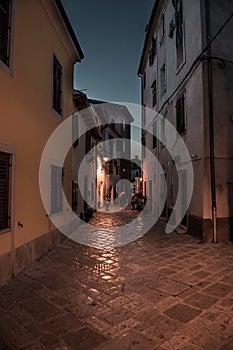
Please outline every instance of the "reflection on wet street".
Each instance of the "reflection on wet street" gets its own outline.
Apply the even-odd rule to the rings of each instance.
[[[233,349],[232,327],[233,313],[233,280],[232,243],[203,244],[188,235],[172,233],[165,234],[165,222],[159,221],[151,230],[142,237],[124,246],[100,249],[80,244],[66,238],[61,244],[29,267],[0,289],[0,349],[9,350],[157,350],[227,350]],[[109,215],[104,213],[95,213],[90,226],[93,227],[93,240],[103,240],[103,247],[109,237],[114,238],[114,224],[121,222],[126,222],[139,213],[125,210],[121,212]],[[80,227],[79,231],[85,238],[85,230]]]
[[[68,237],[76,242],[89,246],[102,249],[109,249],[125,245],[136,240],[144,235],[153,225],[154,221],[154,217],[150,216],[146,217],[144,213],[135,210],[125,209],[121,210],[118,206],[110,206],[108,211],[104,209],[95,213],[91,220],[87,223],[83,222],[74,227],[72,231],[66,236]]]
[[[110,228],[120,226],[127,224],[131,222],[141,213],[136,210],[127,210],[125,209],[115,212],[110,208],[110,210],[105,212],[101,211],[102,212],[96,212],[90,222],[90,224],[91,224],[99,228]]]

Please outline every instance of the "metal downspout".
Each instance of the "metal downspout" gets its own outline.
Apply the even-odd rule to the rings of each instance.
[[[217,217],[216,194],[215,170],[214,142],[214,127],[213,104],[213,80],[212,71],[211,46],[210,44],[207,50],[208,62],[208,90],[209,112],[209,135],[210,157],[210,167],[211,185],[212,207],[212,214],[213,236],[213,242],[217,244]],[[210,42],[211,38],[210,20],[209,7],[209,0],[205,0],[206,14],[207,41],[207,45]]]

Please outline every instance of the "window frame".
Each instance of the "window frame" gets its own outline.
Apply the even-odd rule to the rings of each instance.
[[[52,108],[55,113],[60,117],[63,117],[63,67],[56,55],[57,54],[53,53],[52,64]],[[55,69],[56,68],[60,69],[58,75],[59,77],[58,82],[54,73]],[[57,88],[60,91],[56,91]],[[59,101],[54,101],[57,99]]]
[[[64,203],[63,198],[63,194],[64,174],[64,167],[60,164],[53,162],[50,164],[51,168],[51,195],[50,200],[51,198],[50,205],[50,215],[55,215],[59,214],[63,212],[63,207]],[[55,174],[55,176],[53,176],[53,170],[55,170],[55,169],[60,172],[61,176],[61,184],[58,179],[59,174]],[[57,203],[58,201],[60,201],[58,206]],[[53,178],[55,181],[55,183],[53,183]]]
[[[178,74],[184,65],[186,61],[186,57],[185,42],[185,23],[183,20],[182,25],[182,50],[183,58],[178,67],[178,59],[177,55],[178,51],[177,45],[175,45],[176,51],[176,56],[175,54],[176,62],[176,74]]]
[[[156,106],[157,102],[157,80],[155,79],[151,86],[152,92],[152,107],[154,108]]]
[[[161,17],[160,23],[159,26],[159,43],[161,47],[165,39],[165,14],[163,13]]]
[[[6,63],[0,56],[0,68],[7,72],[11,77],[13,74],[13,38],[14,32],[15,4],[15,0],[9,0],[8,18],[7,23],[7,33],[8,31],[7,38],[7,44],[6,42],[7,48],[6,47],[8,63],[7,61]]]
[[[8,193],[8,223],[6,227],[0,229],[0,235],[8,232],[13,230],[14,216],[14,203],[15,197],[14,199],[15,187],[15,159],[16,151],[15,147],[9,145],[1,144],[0,145],[0,152],[8,155],[10,159],[9,173],[9,177],[8,184],[9,182]]]
[[[78,181],[77,181],[73,179],[72,182],[72,210],[75,212],[77,212],[78,208],[78,201],[79,203],[78,192],[79,187],[78,185]]]
[[[166,73],[166,63],[164,63],[161,68],[160,71],[160,94],[162,97],[165,93],[167,89]],[[164,81],[162,85],[162,82],[162,73],[164,77]],[[163,84],[163,88],[162,86]]]
[[[154,63],[157,51],[157,37],[155,37],[153,36],[152,38],[150,51],[149,52],[149,66],[152,66]]]
[[[176,129],[178,133],[182,136],[183,135],[187,132],[187,124],[186,115],[185,98],[185,92],[183,92],[179,94],[176,100],[175,109],[176,107]],[[182,104],[182,108],[183,110],[182,115],[183,113],[182,122],[182,127],[179,126],[180,122],[178,122],[178,118],[181,116],[179,115],[178,117],[179,110],[179,105],[180,101]]]

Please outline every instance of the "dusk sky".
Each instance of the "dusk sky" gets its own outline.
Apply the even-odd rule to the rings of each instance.
[[[148,22],[154,2],[154,0],[120,0],[116,1],[106,0],[62,0],[63,4],[80,44],[85,56],[83,61],[75,66],[75,88],[80,90],[87,89],[85,92],[89,97],[106,101],[140,103],[140,80],[137,76],[137,71],[142,50],[145,34],[145,27]]]

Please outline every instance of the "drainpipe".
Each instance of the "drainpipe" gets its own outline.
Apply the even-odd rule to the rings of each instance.
[[[138,75],[140,79],[141,101],[140,100],[141,106],[141,115],[142,117],[142,113],[144,113],[144,109],[145,109],[144,104],[143,91],[144,87],[143,86],[144,84],[143,79],[143,75],[138,73]],[[141,152],[141,159],[142,157],[141,166],[141,178],[143,178],[143,165],[142,150]],[[142,131],[142,124],[141,127],[141,140],[143,136]],[[142,118],[141,117],[141,122],[142,122]]]
[[[214,127],[213,104],[213,82],[212,69],[211,48],[210,44],[207,50],[208,64],[208,90],[209,112],[209,135],[210,157],[210,170],[211,184],[212,210],[212,214],[213,236],[213,242],[217,244],[217,216],[216,195],[215,172],[215,168],[214,145]],[[205,0],[206,14],[207,44],[210,42],[211,38],[210,20],[209,5],[209,0]]]

